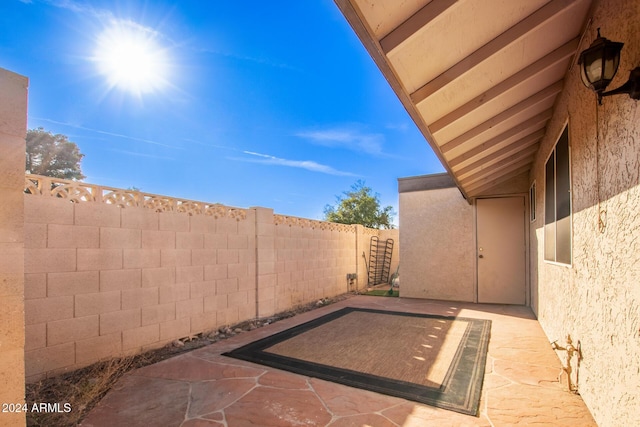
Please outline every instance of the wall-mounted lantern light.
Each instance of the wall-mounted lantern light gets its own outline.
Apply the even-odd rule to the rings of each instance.
[[[584,50],[580,55],[579,62],[582,80],[586,87],[590,88],[597,93],[599,105],[602,103],[602,97],[607,96],[626,93],[633,99],[637,100],[640,99],[640,67],[637,67],[631,71],[629,79],[625,84],[618,88],[607,92],[603,92],[615,76],[620,62],[620,52],[624,43],[610,41],[600,35],[600,28],[598,28],[598,36],[588,49]]]

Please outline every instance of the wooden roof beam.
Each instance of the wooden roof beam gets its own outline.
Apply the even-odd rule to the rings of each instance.
[[[423,101],[428,97],[442,88],[449,83],[459,78],[464,74],[525,35],[538,27],[574,3],[574,0],[555,0],[548,3],[521,21],[475,51],[431,81],[422,86],[410,95],[411,99],[416,105]]]
[[[384,53],[372,30],[366,22],[356,5],[350,0],[334,0],[334,1],[343,14],[373,60],[387,80],[396,95],[404,106],[411,118],[417,126],[441,163],[453,179],[466,200],[468,196],[462,188],[436,143],[434,138],[416,107],[412,103],[409,95],[404,88],[400,80],[390,64],[388,58]]]
[[[532,160],[538,148],[536,144],[523,150],[507,158],[505,158],[490,166],[479,170],[466,178],[461,180],[462,186],[468,186],[487,177],[488,176],[499,175],[503,174],[503,170],[512,165],[520,162],[526,159]]]
[[[443,153],[445,154],[449,151],[462,145],[468,141],[493,128],[511,117],[521,113],[540,103],[547,101],[550,97],[555,97],[562,89],[564,81],[560,80],[511,107],[461,135],[440,146]]]
[[[515,165],[507,171],[502,174],[496,174],[496,176],[489,177],[482,183],[478,183],[478,185],[470,186],[469,188],[465,187],[470,196],[474,197],[479,195],[483,192],[492,188],[519,175],[528,171],[531,169],[531,162],[523,161],[521,165]]]
[[[536,146],[545,134],[545,129],[541,129],[497,151],[490,154],[459,170],[455,171],[456,175],[462,180],[467,176],[473,174],[475,170],[488,168],[492,164],[498,161],[515,154],[519,151],[531,146]]]
[[[523,159],[518,162],[513,164],[502,170],[488,175],[480,180],[468,185],[463,186],[470,192],[475,192],[479,189],[489,185],[492,187],[502,182],[509,180],[509,178],[513,177],[514,172],[519,171],[523,172],[530,169],[533,162],[533,155],[527,159]],[[519,176],[519,173],[515,174]]]
[[[521,134],[530,134],[545,126],[546,122],[552,117],[553,109],[551,108],[523,122],[495,137],[485,142],[474,148],[467,151],[452,159],[448,162],[452,170],[456,166],[475,157],[481,157],[483,152],[488,150],[510,138],[515,137]]]
[[[384,53],[388,55],[391,51],[407,40],[443,13],[457,2],[457,0],[433,0],[427,4],[401,24],[380,40],[380,44]]]
[[[575,54],[578,47],[579,37],[577,37],[530,65],[458,108],[430,124],[429,128],[434,134],[485,104],[495,99],[504,93],[521,84],[525,84],[530,79],[543,72],[553,66]]]

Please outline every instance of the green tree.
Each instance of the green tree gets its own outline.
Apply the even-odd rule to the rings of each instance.
[[[342,196],[336,196],[337,201],[336,205],[326,205],[324,211],[324,220],[344,224],[360,224],[370,228],[384,228],[389,229],[394,228],[392,223],[394,214],[392,206],[380,207],[379,194],[373,193],[371,188],[366,186],[363,180],[359,180],[351,187],[351,191],[345,191]]]
[[[85,178],[81,170],[80,163],[85,154],[80,153],[78,146],[73,142],[69,141],[67,136],[60,134],[54,134],[41,128],[28,130],[26,138],[26,172],[32,174],[43,175],[57,178],[81,180]]]

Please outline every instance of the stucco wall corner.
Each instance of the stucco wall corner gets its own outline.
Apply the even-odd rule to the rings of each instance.
[[[0,403],[23,404],[25,395],[25,375],[24,356],[25,334],[24,305],[24,209],[23,196],[27,107],[27,94],[28,78],[0,68],[0,139],[0,298],[2,305],[0,312]],[[25,426],[25,412],[2,412],[0,414],[0,426]]]

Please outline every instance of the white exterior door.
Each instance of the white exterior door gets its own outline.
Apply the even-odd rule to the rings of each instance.
[[[478,303],[492,303],[524,305],[526,301],[525,258],[525,204],[524,197],[506,197],[502,198],[477,199],[477,235]]]

